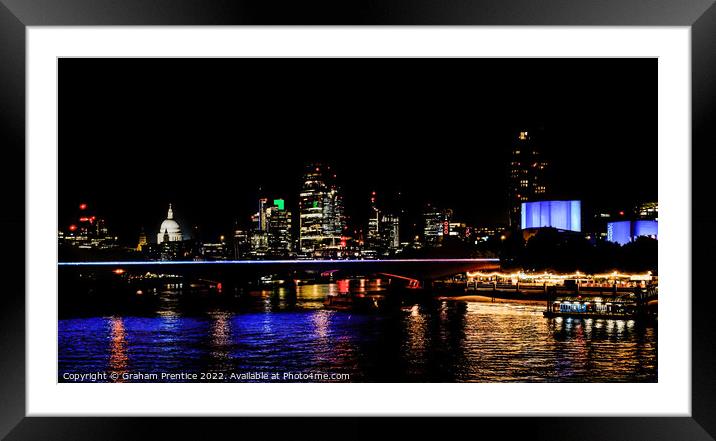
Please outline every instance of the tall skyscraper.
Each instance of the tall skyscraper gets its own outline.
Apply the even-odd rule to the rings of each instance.
[[[234,259],[243,259],[247,258],[250,254],[250,238],[248,232],[244,230],[239,227],[237,222],[234,227],[233,241],[234,249]]]
[[[452,217],[452,209],[438,209],[429,205],[423,214],[424,224],[423,237],[425,246],[437,246],[441,244],[443,236],[448,236],[450,232],[450,224]]]
[[[341,247],[341,238],[345,229],[345,219],[342,196],[336,183],[336,177],[328,165],[317,163],[313,163],[308,166],[304,175],[302,188],[299,197],[299,248],[302,253],[312,253],[316,251],[331,248],[336,249]]]
[[[385,211],[378,208],[376,194],[375,190],[371,194],[371,202],[369,214],[365,244],[365,249],[373,251],[378,254],[388,255],[394,252],[400,247],[399,234],[399,216]]]
[[[260,198],[258,207],[257,218],[258,225],[257,226],[259,231],[265,232],[267,229],[267,207],[268,199],[264,198]]]
[[[390,252],[394,252],[400,248],[399,225],[399,216],[392,214],[383,214],[380,220],[380,235],[385,248]]]
[[[272,206],[266,209],[269,254],[278,257],[287,257],[292,254],[293,248],[293,243],[291,231],[292,219],[290,211],[286,210],[284,199],[275,199]]]
[[[513,144],[509,166],[508,187],[509,209],[509,225],[513,228],[519,228],[521,217],[521,203],[541,200],[546,197],[547,187],[545,176],[548,163],[544,158],[540,148],[533,139],[533,133],[526,131],[520,131]]]
[[[269,240],[267,226],[267,204],[268,200],[265,198],[260,198],[258,201],[258,211],[251,216],[253,227],[250,237],[250,243],[251,255],[254,257],[263,257],[269,252]]]
[[[380,237],[380,212],[377,207],[376,198],[376,193],[374,190],[371,194],[371,203],[368,221],[366,239],[367,248],[372,249],[378,248],[378,244]]]

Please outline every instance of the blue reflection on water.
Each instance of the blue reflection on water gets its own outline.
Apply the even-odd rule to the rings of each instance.
[[[207,372],[240,373],[255,371],[274,373],[295,372],[341,373],[350,375],[350,381],[390,382],[499,381],[627,381],[632,382],[657,381],[656,328],[642,328],[632,321],[560,318],[549,320],[542,317],[542,306],[448,301],[409,305],[392,314],[359,314],[321,309],[321,300],[336,286],[309,286],[292,293],[257,292],[249,307],[241,306],[239,310],[217,308],[188,313],[177,306],[174,300],[160,303],[156,312],[147,316],[125,315],[63,319],[59,321],[59,382],[64,373],[110,372],[115,373]]]

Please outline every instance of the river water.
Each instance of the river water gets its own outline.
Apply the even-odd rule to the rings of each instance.
[[[106,377],[82,377],[84,381],[207,381],[459,382],[657,382],[657,328],[625,320],[544,318],[542,305],[435,300],[416,303],[404,301],[401,308],[391,312],[359,313],[325,310],[322,303],[326,295],[340,291],[381,291],[380,281],[344,282],[252,291],[233,301],[215,301],[210,294],[190,298],[179,289],[165,290],[141,308],[64,314],[59,321],[59,382],[77,381],[79,375],[100,372],[111,374]],[[177,374],[195,374],[197,378],[183,378]]]

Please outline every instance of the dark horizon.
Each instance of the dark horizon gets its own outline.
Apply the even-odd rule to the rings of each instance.
[[[371,191],[377,191],[380,205],[393,204],[398,191],[412,221],[426,202],[455,210],[455,219],[474,224],[507,223],[506,170],[511,141],[519,129],[537,130],[541,147],[550,161],[550,191],[555,198],[581,199],[586,208],[631,209],[634,203],[657,199],[657,59],[61,59],[59,63],[59,228],[64,228],[73,220],[80,202],[90,203],[125,244],[135,242],[142,225],[151,239],[171,202],[187,233],[192,225],[200,225],[205,240],[228,233],[237,217],[246,226],[260,196],[285,199],[297,221],[297,200],[304,163],[318,159],[334,163],[352,227],[365,227]]]

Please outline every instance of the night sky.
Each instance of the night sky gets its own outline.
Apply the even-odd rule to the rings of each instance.
[[[554,197],[581,199],[585,208],[630,209],[636,202],[657,199],[657,59],[61,59],[59,63],[59,227],[64,229],[75,219],[79,202],[88,202],[126,244],[135,244],[142,225],[152,238],[165,216],[170,201],[184,229],[199,224],[205,241],[229,232],[236,218],[247,227],[259,196],[287,199],[287,206],[295,212],[305,161],[326,159],[334,164],[352,226],[366,226],[371,191],[377,191],[380,205],[405,209],[410,223],[416,222],[425,202],[454,209],[455,219],[473,223],[507,223],[506,176],[511,140],[523,126],[539,136],[539,144],[551,162],[550,190]]]

